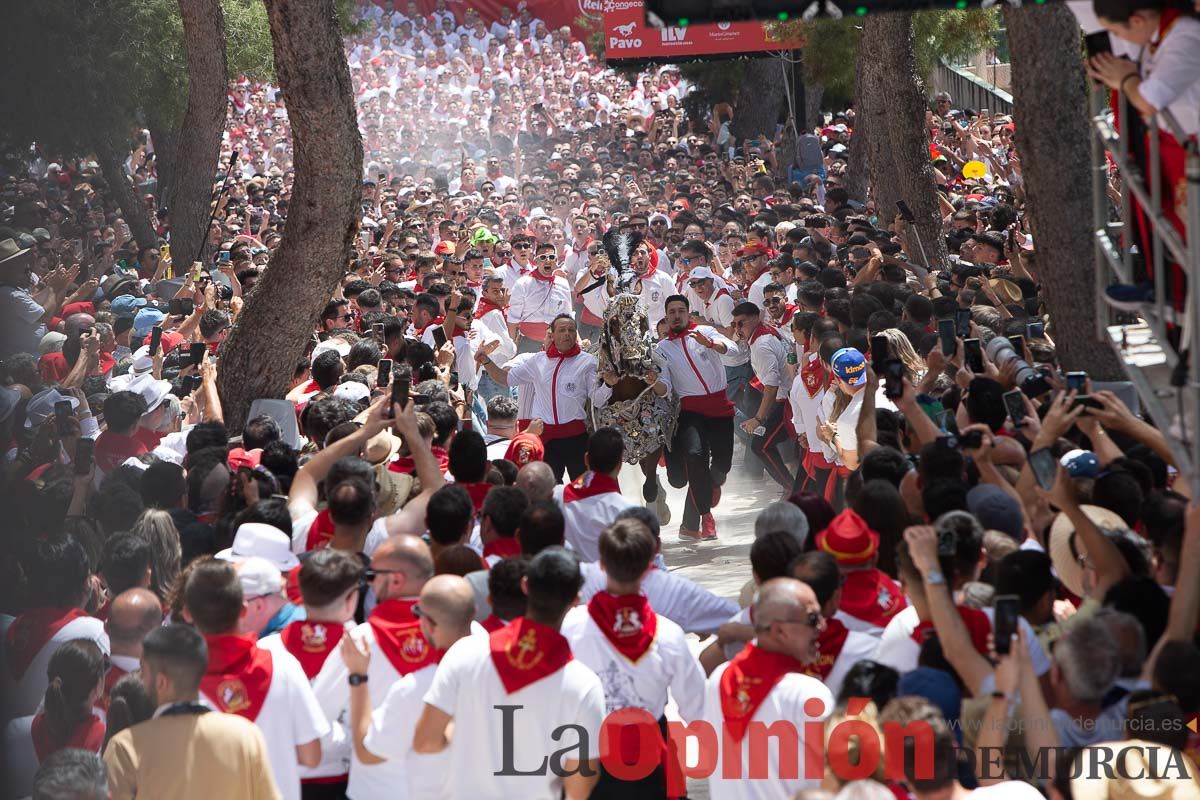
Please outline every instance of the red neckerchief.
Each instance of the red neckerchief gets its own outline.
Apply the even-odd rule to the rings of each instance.
[[[750,337],[750,344],[752,344],[759,338],[764,335],[773,335],[778,339],[782,340],[782,335],[772,326],[760,322]]]
[[[302,390],[302,394],[311,394],[318,393],[322,390],[319,384],[314,380],[310,380],[304,387]]]
[[[107,712],[110,704],[111,694],[113,688],[119,680],[129,673],[122,668],[111,663],[109,669],[105,676],[103,695],[100,701],[97,705],[102,708]]]
[[[653,277],[653,276],[657,271],[658,262],[657,251],[656,249],[652,249],[648,258],[648,266],[645,273],[638,278],[643,281],[644,281]]]
[[[201,681],[201,690],[222,712],[237,714],[254,722],[262,709],[273,677],[273,663],[270,652],[257,646],[255,634],[227,634],[223,635],[205,635],[209,656],[208,668]]]
[[[58,743],[52,741],[43,713],[38,714],[33,718],[31,732],[35,749],[39,762],[43,762],[52,754],[63,749],[83,749],[93,753],[99,753],[103,746],[106,729],[105,723],[96,715],[92,715],[75,726],[65,741]]]
[[[502,307],[498,306],[486,299],[481,299],[476,309],[475,315],[475,319],[480,319],[493,310],[499,310],[507,323],[507,307]]]
[[[968,631],[972,641],[977,651],[986,656],[988,655],[988,636],[992,630],[991,622],[984,611],[963,606],[956,607]],[[912,638],[918,645],[922,645],[934,631],[934,624],[930,621],[922,621],[913,629]]]
[[[493,613],[492,613],[479,624],[490,634],[504,627],[507,623]]]
[[[518,556],[521,554],[520,542],[515,537],[499,536],[484,545],[483,552],[483,556],[485,560],[491,556],[495,556],[502,559]]]
[[[735,741],[741,741],[755,713],[775,685],[789,672],[804,672],[805,666],[801,661],[785,654],[763,650],[751,641],[731,660],[720,678],[719,693],[722,712],[726,729]]]
[[[527,274],[531,276],[536,280],[546,283],[553,283],[556,275],[552,272],[550,276],[543,276],[539,269],[535,267]]]
[[[493,488],[494,484],[486,482],[478,483],[459,483],[455,484],[466,490],[472,501],[475,513],[480,513],[484,499],[489,491]]]
[[[810,398],[815,398],[818,392],[824,389],[826,373],[824,362],[817,356],[806,360],[805,364],[801,369],[802,382],[807,393]]]
[[[733,297],[726,287],[720,287],[714,294],[712,298],[709,302],[710,303],[714,301],[718,298],[722,296],[728,296]]]
[[[311,680],[319,673],[328,656],[338,645],[345,631],[345,627],[341,625],[300,620],[287,624],[280,633],[281,640],[284,646],[300,663],[307,677]]]
[[[581,350],[578,341],[572,348],[565,352],[560,352],[552,342],[545,352],[546,356],[552,359],[559,358],[564,359],[573,357],[580,354]]]
[[[678,340],[685,339],[689,333],[697,328],[697,324],[694,322],[689,322],[687,326],[683,331],[677,332],[672,330],[668,331],[666,338],[670,340]]]
[[[781,325],[787,325],[791,320],[798,309],[798,308],[795,304],[787,303],[784,308],[784,313],[778,324]]]
[[[608,640],[618,651],[632,662],[636,663],[643,657],[655,640],[657,625],[657,617],[646,597],[642,594],[615,596],[606,591],[599,591],[589,602],[587,607],[589,615]]]
[[[1155,53],[1180,17],[1182,13],[1178,8],[1168,7],[1163,9],[1160,15],[1160,20],[1154,41],[1150,42],[1148,46],[1151,54]]]
[[[305,543],[305,552],[326,547],[333,538],[335,533],[335,526],[328,508],[318,512],[308,531]]]
[[[572,660],[573,656],[568,642],[559,631],[523,617],[519,617],[490,635],[490,646],[492,661],[507,694],[511,694],[556,672]]]
[[[415,474],[415,463],[411,456],[402,456],[389,463],[388,467],[389,471],[410,474]],[[434,445],[431,449],[433,454],[438,460],[440,471],[444,474],[448,468],[448,452],[443,448]]]
[[[20,681],[36,656],[58,631],[74,619],[87,616],[85,611],[77,607],[45,607],[28,610],[13,621],[5,635],[5,649],[10,673],[16,681]]]
[[[398,598],[381,602],[372,610],[367,620],[371,627],[378,647],[401,676],[409,674],[439,661],[443,651],[436,650],[428,644],[420,629],[419,621],[411,609],[416,603],[415,599]]]
[[[816,662],[805,666],[804,673],[823,681],[827,678],[834,664],[844,645],[849,632],[848,628],[839,620],[835,618],[826,618],[826,629],[818,636],[819,657]]]
[[[563,502],[568,503],[605,493],[620,492],[619,483],[609,475],[592,471],[587,471],[564,488],[563,497]]]
[[[858,619],[878,627],[885,627],[894,615],[905,608],[907,604],[901,589],[892,579],[877,568],[850,571],[846,573],[839,610]]]
[[[445,320],[444,315],[439,315],[432,320],[426,325],[416,330],[417,336],[418,338],[422,337],[426,330],[427,330],[431,327],[443,325]]]

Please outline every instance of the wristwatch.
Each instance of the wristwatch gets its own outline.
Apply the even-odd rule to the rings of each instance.
[[[942,584],[943,586],[946,582],[944,575],[940,570],[931,570],[925,574],[925,583],[929,585],[937,585]]]
[[[368,680],[368,674],[351,673],[348,679],[349,685],[353,687],[365,684]]]

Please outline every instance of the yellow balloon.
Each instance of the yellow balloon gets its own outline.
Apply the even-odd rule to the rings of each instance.
[[[962,169],[962,173],[964,177],[973,179],[983,177],[986,173],[986,167],[983,162],[976,160],[972,160],[965,163]]]

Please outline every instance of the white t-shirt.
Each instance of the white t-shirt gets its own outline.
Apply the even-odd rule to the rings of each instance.
[[[318,702],[308,679],[298,661],[286,650],[278,636],[272,644],[269,636],[258,645],[269,651],[272,659],[272,677],[262,708],[254,721],[262,733],[266,743],[267,755],[277,785],[284,800],[300,800],[300,767],[296,754],[296,746],[323,738],[330,730],[330,726]]]
[[[688,579],[659,568],[654,568],[642,578],[641,588],[658,615],[664,616],[678,624],[684,631],[705,634],[715,633],[719,627],[738,611],[738,606],[734,601],[718,596]],[[599,591],[604,590],[608,579],[598,563],[584,563],[580,565],[584,576],[584,585],[581,591],[581,601],[585,603]]]
[[[4,721],[34,714],[42,703],[48,683],[47,666],[52,656],[65,642],[79,638],[93,640],[106,655],[110,653],[109,639],[104,629],[104,622],[92,616],[80,616],[63,625],[41,648],[18,679],[12,673],[6,650],[7,632],[15,619],[6,617],[0,624],[0,697],[3,701]]]
[[[911,636],[920,622],[915,606],[910,604],[898,613],[889,622],[880,638],[872,660],[889,666],[903,674],[916,668],[921,647]],[[1022,616],[1018,621],[1025,641],[1029,643],[1030,657],[1035,672],[1039,677],[1049,670],[1050,662],[1033,629]],[[994,608],[984,608],[983,611],[994,629]]]
[[[834,424],[837,434],[838,442],[842,450],[857,450],[857,426],[862,408],[864,392],[860,391],[854,395],[838,417]],[[835,402],[840,392],[831,388],[825,392],[822,402],[822,409],[823,417],[827,420],[831,418]]]
[[[624,497],[620,491],[602,493],[565,503],[563,498],[565,485],[554,487],[553,498],[563,512],[565,523],[565,541],[585,562],[599,561],[598,540],[603,529],[613,522],[619,513],[637,504]]]
[[[577,734],[568,731],[555,741],[553,732],[565,725],[578,725],[587,731],[586,759],[599,758],[599,734],[605,711],[605,698],[599,678],[579,660],[572,660],[554,673],[510,694],[506,691],[493,664],[489,638],[471,636],[456,642],[445,654],[423,701],[454,717],[454,735],[449,750],[447,797],[504,800],[519,798],[531,800],[557,800],[563,784],[548,767],[543,775],[493,775],[504,769],[505,737],[509,739],[512,768],[523,771],[535,770],[551,754],[578,742]],[[519,706],[517,710],[503,711],[496,706]]]
[[[351,800],[404,800],[408,798],[442,798],[449,761],[448,751],[435,754],[417,754],[411,750],[417,720],[423,708],[425,694],[432,684],[438,665],[432,664],[400,678],[392,684],[380,705],[374,706],[370,726],[363,742],[368,750],[387,761],[376,765],[366,765],[356,761],[352,771],[347,793]]]

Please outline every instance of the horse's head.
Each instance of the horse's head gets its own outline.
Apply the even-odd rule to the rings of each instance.
[[[636,295],[622,294],[616,296],[605,311],[605,330],[607,335],[610,354],[615,367],[619,374],[642,374],[650,361],[650,343],[648,339],[649,326],[647,317],[643,311]]]

